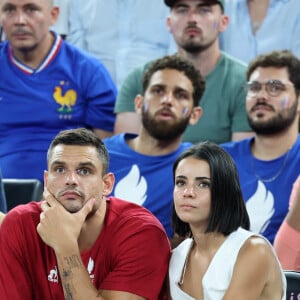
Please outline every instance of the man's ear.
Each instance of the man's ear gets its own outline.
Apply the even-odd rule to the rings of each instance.
[[[166,20],[166,25],[169,32],[172,33],[171,19],[169,15]]]
[[[144,97],[139,94],[139,95],[136,96],[134,100],[135,105],[135,109],[136,113],[137,113],[141,115],[144,103]]]
[[[297,98],[298,98],[298,108],[297,110],[300,114],[300,91],[299,94]],[[300,124],[299,125],[300,127]]]
[[[44,186],[47,186],[48,172],[47,170],[44,170],[43,179],[44,177]]]
[[[57,6],[53,6],[51,10],[51,26],[52,26],[57,22],[60,12],[60,8]]]
[[[192,125],[196,124],[201,117],[203,112],[203,111],[202,107],[198,106],[194,107],[193,108],[190,116],[189,123],[191,125]]]
[[[114,186],[115,178],[113,173],[109,172],[103,176],[103,188],[102,195],[106,195],[105,196],[109,195],[112,191]]]
[[[219,32],[224,32],[227,28],[229,24],[229,17],[225,15],[223,15],[222,14],[221,19],[218,25]]]

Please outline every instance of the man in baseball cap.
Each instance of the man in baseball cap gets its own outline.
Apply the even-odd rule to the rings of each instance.
[[[212,5],[219,4],[221,7],[223,12],[224,10],[224,0],[204,0],[203,3],[203,5]],[[164,0],[164,1],[167,6],[171,7],[179,0]]]
[[[246,65],[221,51],[219,45],[219,34],[227,29],[229,22],[229,17],[224,13],[223,8],[224,0],[161,0],[171,9],[166,21],[168,29],[175,41],[177,48],[177,54],[191,62],[200,72],[205,79],[207,85],[201,103],[203,114],[200,120],[192,126],[188,126],[183,135],[183,140],[189,142],[196,143],[207,140],[220,144],[226,142],[245,138],[252,134],[248,121],[245,106],[245,91],[242,87],[246,84]],[[122,84],[115,107],[117,118],[115,128],[122,128],[122,132],[139,132],[140,124],[140,117],[134,113],[134,104],[132,100],[138,94],[142,93],[142,74],[149,67],[149,63],[132,70]],[[134,131],[129,123],[137,127]]]
[[[170,7],[170,14],[167,19],[167,26],[175,41],[178,48],[178,54],[191,62],[198,68],[205,79],[207,86],[203,99],[207,101],[200,102],[204,112],[202,118],[192,127],[188,127],[183,137],[184,141],[188,141],[194,143],[204,140],[209,140],[218,143],[222,143],[222,140],[237,140],[245,138],[252,134],[248,123],[245,106],[245,94],[241,87],[246,80],[246,66],[220,50],[219,43],[219,34],[227,29],[229,22],[229,18],[224,12],[224,0],[164,0],[165,4]]]

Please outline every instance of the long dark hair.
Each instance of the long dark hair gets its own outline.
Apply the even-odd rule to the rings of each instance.
[[[173,168],[173,177],[175,183],[175,172],[180,161],[188,157],[192,157],[197,159],[206,161],[209,165],[211,181],[211,209],[208,224],[205,232],[221,232],[226,236],[240,227],[247,229],[250,227],[250,223],[244,200],[242,194],[237,170],[234,161],[228,153],[218,145],[211,142],[203,142],[189,148],[180,155],[174,163]],[[174,230],[179,236],[191,236],[191,232],[189,224],[180,220],[173,205],[172,219]]]

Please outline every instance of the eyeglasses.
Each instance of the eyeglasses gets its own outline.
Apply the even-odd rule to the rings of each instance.
[[[279,80],[270,80],[264,83],[261,83],[257,81],[250,81],[246,83],[244,87],[247,94],[250,97],[256,96],[261,90],[264,85],[265,89],[268,95],[272,97],[276,97],[280,95],[280,94],[288,88],[285,87],[289,85],[293,85],[294,84],[288,82],[284,83]]]

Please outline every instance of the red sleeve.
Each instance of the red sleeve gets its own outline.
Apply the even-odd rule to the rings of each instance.
[[[32,288],[29,274],[26,273],[24,264],[25,260],[25,247],[23,247],[23,243],[22,224],[17,213],[12,211],[5,217],[3,222],[0,227],[0,295],[0,299],[10,299],[17,300],[32,299],[34,298],[31,292]]]
[[[168,269],[170,254],[170,247],[168,239],[163,229],[156,225],[141,225],[138,220],[132,220],[126,223],[126,229],[119,230],[116,238],[118,241],[113,248],[112,257],[116,257],[116,262],[114,271],[109,274],[101,284],[101,289],[110,290],[120,290],[129,292],[151,300],[161,299],[160,297],[163,287]]]

